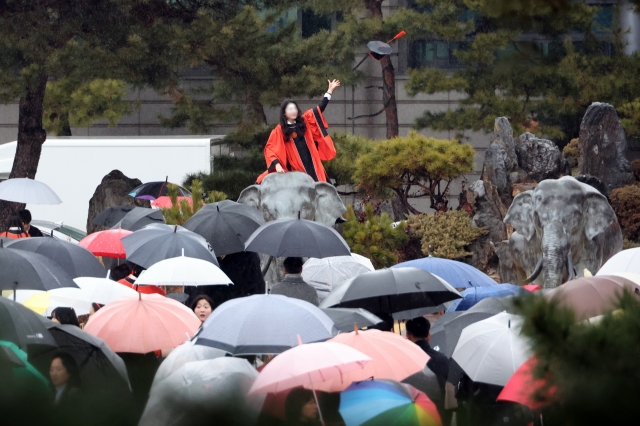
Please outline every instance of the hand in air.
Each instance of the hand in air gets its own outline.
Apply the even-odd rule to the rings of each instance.
[[[340,86],[340,81],[336,79],[332,80],[328,80],[329,87],[327,91],[330,95],[332,93],[335,88]]]

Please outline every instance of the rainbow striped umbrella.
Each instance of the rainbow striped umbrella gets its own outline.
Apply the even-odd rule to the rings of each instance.
[[[354,383],[341,393],[339,412],[347,426],[415,426],[441,426],[442,422],[435,405],[424,393],[418,391],[411,386],[390,380],[371,380]]]

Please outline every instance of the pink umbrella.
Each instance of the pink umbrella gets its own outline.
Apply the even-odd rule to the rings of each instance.
[[[329,340],[329,342],[341,343],[359,351],[373,359],[361,369],[353,370],[339,376],[334,379],[317,385],[315,389],[330,392],[341,392],[354,382],[358,382],[372,378],[377,379],[390,379],[399,382],[414,374],[423,370],[430,358],[419,346],[401,336],[394,333],[384,332],[377,330],[367,330],[340,334]]]
[[[162,209],[170,209],[173,205],[170,196],[161,196],[151,202],[151,206],[153,206]],[[182,201],[187,201],[189,205],[193,206],[193,202],[192,198],[184,196],[178,196],[177,199],[178,206],[181,207]]]
[[[543,288],[539,285],[535,284],[526,284],[528,285],[524,285],[521,287],[531,292],[535,292],[540,290]]]
[[[115,352],[146,353],[167,348],[173,348],[192,337],[198,329],[201,323],[195,314],[185,306],[175,300],[155,294],[139,294],[138,298],[123,298],[112,302],[93,314],[83,330],[102,339]]]

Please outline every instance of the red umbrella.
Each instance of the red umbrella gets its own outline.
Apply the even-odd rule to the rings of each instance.
[[[112,229],[91,234],[82,239],[78,244],[88,250],[96,256],[103,256],[113,258],[122,259],[126,258],[126,253],[123,245],[121,239],[133,233],[132,232],[124,229]]]
[[[514,402],[526,406],[532,410],[537,410],[549,404],[556,390],[555,386],[551,387],[547,390],[543,400],[535,399],[534,395],[542,390],[545,385],[545,380],[534,378],[533,371],[537,363],[535,356],[533,356],[520,366],[509,380],[499,395],[496,401],[503,401]]]
[[[541,290],[542,288],[542,287],[536,284],[528,284],[521,287],[531,292],[535,292]]]

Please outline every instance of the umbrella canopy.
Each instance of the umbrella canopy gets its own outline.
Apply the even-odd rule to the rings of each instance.
[[[209,346],[223,350],[233,355],[278,354],[298,345],[298,335],[304,343],[328,340],[336,334],[337,330],[330,318],[317,307],[305,301],[278,295],[255,295],[227,301],[217,307],[205,322],[196,344]]]
[[[442,424],[436,405],[423,393],[418,391],[410,385],[398,383],[390,380],[366,380],[358,383],[354,383],[341,394],[339,411],[347,426],[369,425],[374,426],[440,426]]]
[[[12,342],[30,355],[41,353],[56,348],[58,345],[42,322],[39,316],[29,309],[16,302],[0,297],[0,340]]]
[[[182,367],[184,365],[190,362],[207,360],[224,357],[228,354],[224,351],[206,346],[195,344],[195,339],[184,343],[175,348],[162,362],[156,372],[152,386],[152,390],[160,383]]]
[[[46,290],[65,287],[77,287],[70,276],[56,263],[44,256],[33,252],[2,247],[0,244],[0,289],[11,290],[19,289]]]
[[[552,398],[555,392],[555,387],[550,387],[545,392],[546,381],[542,379],[535,379],[534,372],[537,362],[536,356],[532,356],[518,368],[500,393],[497,400],[500,401],[514,402],[526,406],[532,410],[537,410],[547,405]],[[539,393],[544,397],[539,399],[535,396]]]
[[[129,212],[134,209],[135,206],[131,205],[122,205],[118,206],[112,206],[108,207],[97,215],[93,220],[92,223],[94,225],[102,226],[111,228],[117,223]]]
[[[169,209],[173,207],[173,204],[170,196],[160,196],[151,202],[151,206],[155,207],[159,209]],[[181,209],[182,201],[186,201],[190,206],[193,206],[193,200],[191,197],[181,196],[177,196],[177,204]]]
[[[26,352],[20,349],[17,345],[12,342],[4,341],[0,341],[0,365],[5,366],[8,364],[13,367],[13,373],[17,375],[28,374],[32,376],[48,389],[50,384],[49,380],[42,375],[32,364],[28,362],[28,356]]]
[[[76,244],[53,238],[26,238],[15,241],[10,248],[28,251],[43,255],[57,264],[73,278],[82,277],[102,277],[106,276],[106,270],[93,254],[83,247]]]
[[[282,219],[265,223],[252,234],[245,244],[245,250],[270,255],[276,257],[307,257],[322,258],[334,256],[350,256],[350,249],[348,245],[336,230],[324,224],[304,219]]]
[[[525,284],[527,285],[523,285],[522,288],[528,291],[533,293],[534,292],[542,290],[542,288],[540,285],[534,284]]]
[[[463,329],[470,325],[488,318],[496,314],[493,313],[479,312],[471,312],[467,311],[454,318],[442,325],[441,329],[437,331],[431,331],[431,337],[429,342],[435,350],[436,346],[439,352],[450,358],[452,355],[460,338]]]
[[[97,303],[104,305],[124,297],[137,298],[138,296],[137,292],[130,288],[114,281],[102,278],[83,278],[74,279],[79,288],[68,288],[51,290],[42,297],[49,301],[46,312],[50,312],[57,307],[73,307],[77,315],[85,315],[90,313],[91,303]],[[33,309],[42,299],[31,297],[22,304]]]
[[[302,279],[316,289],[320,301],[322,301],[336,285],[367,272],[374,271],[373,267],[370,268],[352,255],[348,256],[342,256],[328,257],[323,259],[311,258],[304,263],[302,273]]]
[[[319,343],[301,344],[282,353],[266,365],[252,386],[249,394],[266,393],[274,393],[300,386],[314,386],[353,370],[362,369],[366,363],[371,361],[370,357],[346,345],[333,342],[321,342]]]
[[[201,424],[204,418],[215,418],[215,424],[255,424],[265,396],[246,397],[247,393],[258,375],[254,367],[244,359],[225,357],[186,363],[152,389],[148,402],[139,424],[141,426],[183,425]]]
[[[139,298],[124,298],[110,303],[91,316],[85,327],[85,331],[104,340],[114,352],[146,353],[162,349],[175,347],[192,337],[198,329],[201,323],[194,313],[188,308],[176,301],[156,294],[143,295],[139,293]]]
[[[163,260],[154,264],[148,269],[142,273],[136,281],[136,285],[160,285],[183,286],[220,285],[226,285],[233,284],[227,275],[217,266],[210,262],[198,259],[182,256]]]
[[[160,210],[140,207],[136,207],[128,212],[123,218],[111,227],[114,229],[125,229],[131,231],[136,231],[141,229],[150,224],[164,224],[165,222],[164,216]]]
[[[152,201],[162,196],[168,196],[168,185],[171,184],[167,181],[156,181],[144,183],[133,189],[128,195],[135,198],[144,199]],[[191,198],[191,193],[186,189],[176,184],[172,184],[178,187],[178,196],[182,196]]]
[[[218,256],[245,251],[245,243],[249,238],[264,222],[262,213],[254,207],[227,200],[206,205],[195,214],[185,223],[184,227],[204,237],[211,245]]]
[[[631,273],[640,273],[640,248],[632,248],[630,249],[622,250],[613,256],[597,271],[596,276],[605,275],[613,275],[626,272]]]
[[[520,295],[524,290],[522,287],[511,284],[499,284],[489,287],[476,287],[467,289],[461,292],[463,298],[455,301],[453,303],[447,310],[447,312],[458,311],[466,311],[484,298],[491,297],[497,298]]]
[[[500,386],[504,386],[517,369],[531,356],[531,349],[529,343],[521,334],[522,317],[506,313],[501,313],[467,326],[463,330],[452,357],[472,381]]]
[[[452,287],[442,280],[423,270],[416,268],[391,268],[371,272],[363,274],[344,283],[330,293],[322,303],[320,307],[344,307],[363,308],[375,313],[392,313],[439,305],[448,301],[460,298],[460,294]]]
[[[0,200],[4,200],[13,202],[29,204],[37,204],[50,205],[61,204],[62,200],[58,196],[49,186],[42,182],[27,178],[11,178],[0,183]]]
[[[203,260],[219,266],[215,256],[206,240],[199,235],[178,226],[160,225],[150,225],[122,239],[127,255],[127,260],[148,269],[154,264],[166,259],[177,257],[182,255]]]
[[[322,310],[334,323],[337,329],[341,332],[347,332],[354,329],[354,324],[356,324],[360,327],[369,327],[384,322],[380,318],[364,309],[358,308],[323,308]]]
[[[582,277],[568,282],[543,295],[550,301],[554,301],[567,308],[573,310],[577,320],[584,320],[610,312],[616,309],[616,302],[621,295],[624,289],[628,290],[640,301],[640,286],[632,281],[622,277],[616,276],[607,276],[600,275],[589,277]]]
[[[103,340],[88,333],[73,325],[65,325],[47,320],[42,320],[61,350],[65,351],[73,356],[79,368],[80,377],[84,386],[97,389],[108,388],[113,385],[121,385],[123,389],[130,389],[127,371],[124,362]]]
[[[346,345],[368,356],[373,359],[360,369],[347,372],[336,378],[316,385],[317,390],[329,392],[339,392],[347,388],[351,383],[371,379],[388,379],[401,381],[418,372],[422,372],[430,358],[420,347],[405,338],[393,333],[376,330],[369,330],[365,331],[353,331],[349,333],[341,333],[329,341]]]
[[[430,256],[424,258],[412,260],[398,264],[392,267],[416,267],[441,277],[455,288],[485,287],[489,286],[493,286],[497,284],[492,278],[470,265],[458,261]]]
[[[112,229],[93,233],[88,235],[79,242],[78,245],[85,248],[90,252],[96,256],[102,256],[119,259],[123,259],[126,258],[126,252],[121,240],[132,233],[131,231],[120,229]]]

